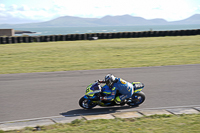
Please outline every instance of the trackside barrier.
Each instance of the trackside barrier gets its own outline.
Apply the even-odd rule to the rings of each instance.
[[[185,36],[196,35],[200,35],[200,29],[194,29],[192,30],[183,30],[165,31],[151,31],[133,32],[125,32],[107,33],[95,33],[77,34],[58,35],[39,36],[18,36],[6,37],[4,36],[0,37],[0,44],[4,44],[21,43],[25,43],[40,42],[44,42],[63,41],[67,41],[86,40],[91,40],[104,39],[123,38],[130,38],[149,37],[154,37],[173,36]]]

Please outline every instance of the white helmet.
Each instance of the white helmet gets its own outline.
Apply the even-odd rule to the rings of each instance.
[[[105,76],[105,81],[106,85],[110,87],[111,86],[112,86],[115,80],[115,79],[114,75],[110,74],[109,74]]]

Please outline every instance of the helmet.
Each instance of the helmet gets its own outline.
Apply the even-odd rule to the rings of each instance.
[[[114,75],[110,74],[109,74],[105,76],[105,81],[106,85],[110,87],[111,86],[112,86],[115,80],[115,79]]]

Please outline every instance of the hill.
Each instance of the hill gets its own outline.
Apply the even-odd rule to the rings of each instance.
[[[172,24],[200,24],[200,14],[196,14],[186,19],[179,21],[172,22]]]
[[[107,16],[100,18],[84,18],[69,16],[65,16],[54,19],[49,21],[37,23],[16,24],[2,24],[1,23],[0,28],[18,28],[43,27],[83,27],[102,26],[125,26],[144,25],[166,25],[189,24],[200,24],[200,14],[196,14],[186,19],[179,21],[169,22],[163,19],[157,18],[159,19],[145,19],[141,17],[137,17],[129,15],[115,16]]]

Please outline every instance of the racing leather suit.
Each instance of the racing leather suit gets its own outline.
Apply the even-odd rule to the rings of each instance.
[[[102,100],[106,100],[111,101],[115,100],[116,103],[120,103],[124,101],[122,100],[124,100],[131,97],[134,91],[134,88],[132,84],[120,78],[116,78],[115,81],[111,87],[110,87],[106,85],[105,84],[102,88],[105,95]],[[117,91],[122,95],[118,96],[115,99],[115,94],[116,96]]]

